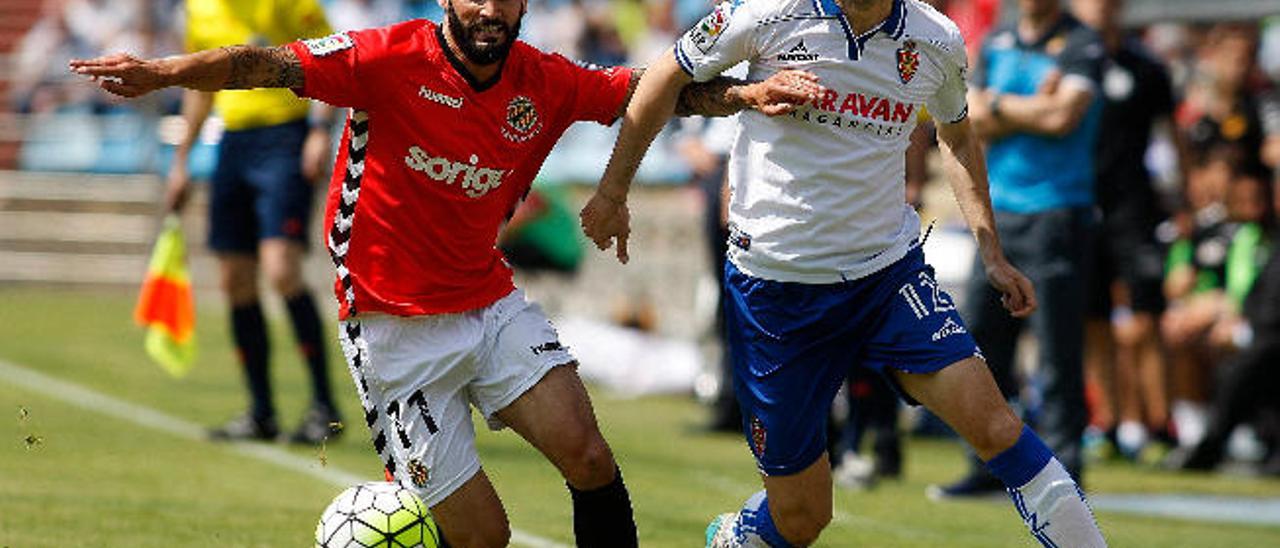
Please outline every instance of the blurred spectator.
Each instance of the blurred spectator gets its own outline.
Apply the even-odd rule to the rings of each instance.
[[[1134,37],[1129,36],[1121,26],[1122,0],[1073,0],[1073,13],[1101,34],[1107,54],[1100,91],[1104,102],[1096,159],[1096,204],[1101,217],[1090,281],[1090,300],[1086,330],[1086,374],[1095,388],[1092,423],[1116,441],[1122,454],[1135,458],[1153,431],[1159,439],[1167,439],[1168,410],[1164,367],[1156,324],[1165,304],[1162,289],[1164,251],[1156,238],[1156,227],[1167,217],[1144,161],[1155,125],[1171,122],[1175,104],[1171,82],[1165,67]],[[1113,301],[1113,292],[1122,298]]]
[[[1267,475],[1280,475],[1280,446],[1274,421],[1280,410],[1275,395],[1280,389],[1280,318],[1280,253],[1273,252],[1244,299],[1240,316],[1222,323],[1215,337],[1218,343],[1238,349],[1238,353],[1226,361],[1219,369],[1211,413],[1205,435],[1189,452],[1172,454],[1169,463],[1175,468],[1209,470],[1217,466],[1225,454],[1228,439],[1237,426],[1251,419],[1270,418],[1270,424],[1260,430],[1267,445],[1267,453],[1261,470]],[[1280,215],[1280,176],[1271,187],[1271,219]],[[1273,227],[1270,240],[1275,242],[1280,236]]]
[[[1179,124],[1186,129],[1193,152],[1202,155],[1213,149],[1228,150],[1233,157],[1230,162],[1241,170],[1257,173],[1264,172],[1261,155],[1264,136],[1255,86],[1255,76],[1257,40],[1254,28],[1241,24],[1220,24],[1211,29],[1201,50],[1197,72],[1190,83],[1186,98],[1178,113]]]
[[[1091,245],[1095,148],[1102,103],[1097,100],[1104,50],[1096,34],[1062,9],[1057,0],[1020,0],[1017,23],[992,31],[984,44],[976,67],[968,104],[974,128],[989,141],[988,161],[992,201],[1000,237],[1010,262],[1025,272],[1035,285],[1039,307],[1029,320],[1039,343],[1038,374],[1042,380],[1043,398],[1036,429],[1072,476],[1079,478],[1084,465],[1080,446],[1086,420],[1082,358],[1086,267]],[[965,302],[968,309],[965,318],[1005,398],[1017,399],[1021,384],[1016,378],[1014,355],[1024,322],[1006,314],[1001,304],[1001,295],[989,286],[981,259],[976,259]],[[936,496],[976,496],[1004,490],[1002,485],[974,458],[969,475],[946,487],[930,491]]]
[[[1269,187],[1255,175],[1233,173],[1225,158],[1232,157],[1228,151],[1192,175],[1189,195],[1198,200],[1212,199],[1219,190],[1222,177],[1231,180],[1224,188],[1223,204],[1213,203],[1200,205],[1195,216],[1197,224],[1188,238],[1178,242],[1170,252],[1166,293],[1170,299],[1170,308],[1162,319],[1162,332],[1169,349],[1174,402],[1173,415],[1180,445],[1197,443],[1203,433],[1205,409],[1211,391],[1212,365],[1222,358],[1230,346],[1213,333],[1219,333],[1234,321],[1268,251],[1269,245],[1266,236],[1275,220],[1268,207]]]

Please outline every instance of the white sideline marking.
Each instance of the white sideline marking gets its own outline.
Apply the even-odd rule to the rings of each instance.
[[[0,377],[18,386],[95,413],[112,417],[188,440],[206,441],[204,427],[163,413],[154,409],[125,401],[0,359]],[[261,443],[242,442],[215,444],[238,454],[272,464],[285,469],[310,476],[340,488],[344,488],[372,479],[331,466],[321,466],[315,460],[298,456],[282,449]],[[512,527],[511,534],[512,543],[533,548],[569,548],[565,545]]]

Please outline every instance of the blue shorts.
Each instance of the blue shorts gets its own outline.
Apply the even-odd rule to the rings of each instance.
[[[208,245],[213,251],[255,254],[262,239],[286,238],[306,244],[313,203],[314,186],[303,178],[301,171],[301,151],[309,128],[304,120],[290,123],[225,133],[219,148],[217,165],[211,181],[209,210],[210,220]]]
[[[895,388],[899,387],[889,369],[913,373],[931,373],[981,353],[962,321],[950,296],[939,288],[920,248],[915,246],[903,259],[862,279],[830,284],[806,284],[771,281],[747,276],[729,262],[726,267],[726,313],[736,395],[743,412],[744,432],[762,473],[776,476],[796,474],[813,464],[826,449],[826,433],[829,409],[839,388],[854,367],[865,367],[884,375]]]

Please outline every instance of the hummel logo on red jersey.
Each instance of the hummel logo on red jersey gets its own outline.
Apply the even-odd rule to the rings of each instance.
[[[819,59],[818,53],[810,53],[807,48],[802,39],[786,53],[779,54],[776,58],[780,61],[788,62],[807,61],[815,61]]]
[[[479,158],[474,154],[470,156],[469,163],[458,162],[441,157],[434,157],[418,146],[411,146],[404,161],[409,168],[423,173],[430,179],[452,185],[461,177],[461,186],[469,197],[479,198],[502,185],[502,179],[509,170],[498,170],[478,166]]]
[[[435,91],[428,88],[425,85],[420,87],[419,93],[420,97],[424,98],[429,100],[455,109],[460,109],[463,103],[462,99],[449,96]]]

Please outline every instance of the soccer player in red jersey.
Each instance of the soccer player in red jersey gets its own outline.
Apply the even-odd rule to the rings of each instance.
[[[168,85],[203,90],[280,87],[351,110],[328,197],[326,243],[336,267],[341,341],[377,449],[388,471],[402,483],[416,488],[453,546],[504,546],[511,537],[506,514],[476,455],[470,407],[475,406],[495,429],[507,425],[542,452],[562,472],[573,498],[575,535],[579,546],[635,547],[637,538],[629,497],[612,454],[598,429],[590,400],[573,366],[575,362],[538,306],[525,300],[495,243],[499,228],[517,206],[559,136],[575,121],[613,122],[625,109],[642,69],[584,67],[516,41],[527,0],[460,0],[447,3],[447,19],[442,25],[420,20],[270,48],[236,46],[159,60],[141,60],[122,54],[71,63],[72,71],[94,78],[104,90],[131,98]],[[723,79],[691,88],[682,96],[681,112],[724,116],[751,106],[769,114],[784,114],[822,91],[810,74],[792,71],[755,84]]]

